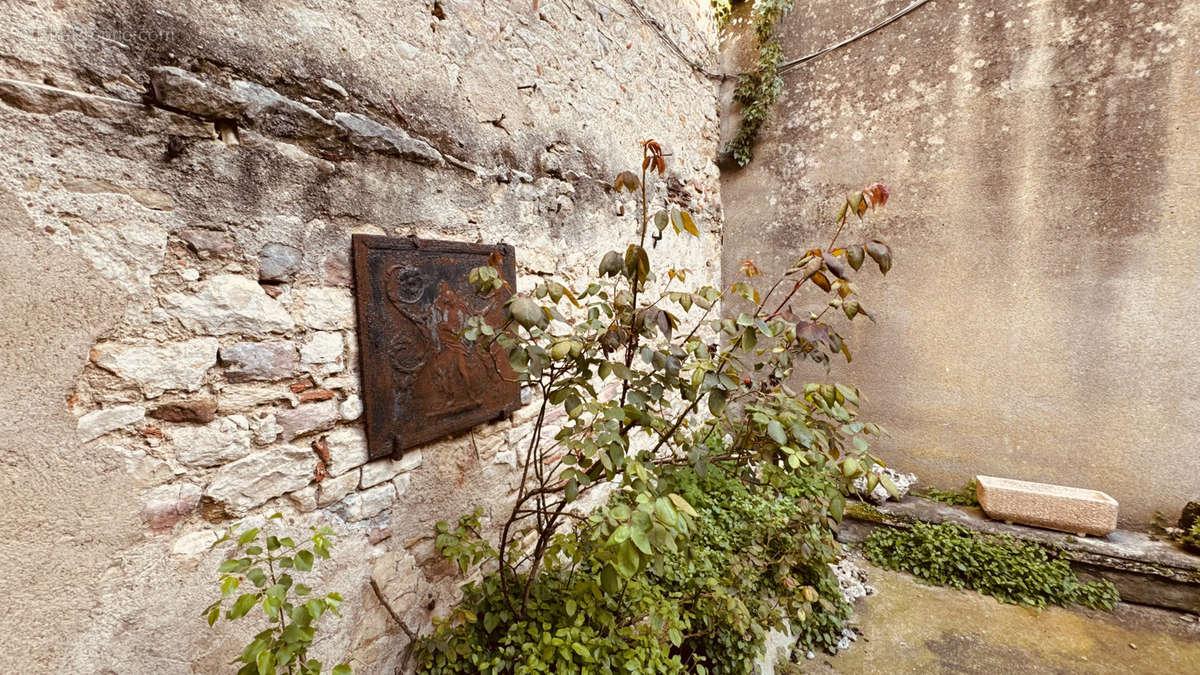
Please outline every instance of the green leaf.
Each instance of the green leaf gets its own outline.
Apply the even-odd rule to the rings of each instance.
[[[714,389],[709,393],[708,404],[708,408],[711,414],[715,416],[719,416],[725,411],[727,400],[727,393],[721,389]]]
[[[340,664],[335,666],[331,672],[331,675],[352,675],[352,671],[349,665],[345,664]]]
[[[630,529],[630,541],[644,554],[649,555],[653,552],[645,530],[635,528]]]
[[[242,546],[256,538],[259,532],[259,528],[254,528],[243,533],[238,539],[238,546]]]
[[[239,596],[234,605],[227,613],[227,619],[234,620],[240,618],[250,611],[258,602],[260,595],[252,593],[249,593]]]
[[[670,493],[668,497],[678,510],[692,517],[699,517],[698,514],[687,500],[681,496],[675,493]]]
[[[311,571],[314,560],[314,556],[312,552],[307,550],[301,550],[295,554],[295,565],[297,570],[304,571]]]
[[[211,607],[207,613],[207,620],[210,627],[214,625],[218,617],[219,619],[221,608],[218,602]]]
[[[783,445],[787,443],[787,436],[781,424],[776,420],[769,420],[767,427],[767,433],[770,438],[778,444]]]
[[[231,594],[237,589],[240,583],[239,578],[232,576],[227,576],[222,582],[221,588],[223,597],[229,596]]]
[[[900,497],[899,491],[893,481],[885,474],[880,474],[879,476],[880,482],[891,497],[898,500]]]

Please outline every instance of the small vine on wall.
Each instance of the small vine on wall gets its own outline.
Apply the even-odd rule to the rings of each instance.
[[[777,72],[782,56],[782,48],[775,36],[775,24],[794,6],[794,0],[755,0],[751,14],[755,47],[758,52],[754,68],[740,75],[733,99],[742,106],[742,124],[725,149],[741,167],[747,165],[753,157],[752,147],[764,122],[769,118],[771,108],[777,100],[782,88],[782,81]],[[719,24],[723,27],[730,21],[733,0],[712,0]]]

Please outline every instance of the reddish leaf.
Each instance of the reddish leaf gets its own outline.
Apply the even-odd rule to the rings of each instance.
[[[887,187],[880,183],[875,183],[867,188],[864,192],[871,203],[872,209],[884,206],[888,200],[890,195]]]
[[[619,192],[622,188],[626,188],[630,192],[636,191],[640,186],[640,181],[636,175],[628,171],[622,171],[617,176],[613,185],[614,190]]]
[[[752,260],[747,259],[740,261],[739,264],[744,274],[751,278],[760,276],[760,271]]]

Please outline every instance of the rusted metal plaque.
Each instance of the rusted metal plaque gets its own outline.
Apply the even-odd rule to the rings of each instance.
[[[515,250],[507,244],[491,246],[407,238],[356,235],[352,238],[365,420],[370,458],[398,456],[406,449],[511,414],[519,405],[519,389],[504,352],[496,345],[490,355],[458,337],[469,316],[487,314],[489,322],[497,324],[503,319],[503,303],[512,291],[502,291],[490,299],[477,296],[467,280],[470,269],[486,264],[493,252],[502,256],[501,276],[515,288]]]

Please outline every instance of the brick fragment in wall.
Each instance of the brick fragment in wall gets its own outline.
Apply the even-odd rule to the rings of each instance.
[[[145,415],[145,407],[137,405],[123,405],[94,411],[83,416],[77,422],[77,434],[82,442],[87,442],[105,434],[142,421]]]
[[[232,463],[221,467],[205,491],[205,495],[224,505],[226,510],[233,515],[241,515],[273,498],[301,489],[313,480],[317,459],[309,448],[283,444],[253,453]]]
[[[358,488],[360,477],[357,469],[336,477],[328,477],[318,483],[317,502],[317,507],[324,507],[339,501]]]
[[[286,402],[292,406],[299,404],[297,396],[282,385],[233,384],[225,386],[218,391],[218,411],[222,413],[238,412],[252,409],[258,406]]]
[[[361,487],[367,488],[391,479],[401,473],[413,470],[419,467],[423,460],[421,449],[410,449],[400,459],[386,459],[370,462],[362,466],[362,478]]]
[[[260,342],[242,342],[220,348],[219,355],[221,364],[226,366],[225,377],[232,382],[263,381],[274,381],[289,378],[298,367],[298,357],[295,345],[288,341],[275,340]]]
[[[237,247],[236,242],[229,233],[217,230],[190,228],[179,231],[178,236],[187,243],[190,249],[202,258],[207,258],[211,256],[224,257],[235,251]]]
[[[312,403],[305,403],[293,409],[276,411],[276,420],[282,431],[283,441],[290,441],[302,435],[332,428],[340,419],[339,405],[335,399]]]
[[[368,461],[368,447],[365,433],[361,425],[338,427],[323,436],[328,445],[330,458],[326,468],[328,475],[334,476],[340,475],[364,464]]]
[[[349,289],[332,287],[315,287],[298,290],[294,294],[296,303],[299,307],[299,316],[303,325],[316,330],[333,331],[350,329],[355,326],[354,301]]]
[[[281,304],[267,295],[255,281],[240,275],[227,274],[215,276],[200,283],[200,290],[195,293],[171,293],[162,298],[163,308],[189,330],[209,335],[239,334],[260,337],[292,330],[295,324]]]
[[[140,515],[153,532],[159,533],[171,530],[178,521],[187,516],[198,506],[201,496],[201,488],[190,483],[171,484],[152,489],[143,495],[143,508]]]
[[[128,344],[115,342],[98,343],[92,350],[91,359],[98,366],[137,385],[147,397],[154,398],[172,390],[195,391],[199,389],[209,368],[216,364],[217,341],[212,338],[199,338],[175,343]]]
[[[207,423],[214,420],[217,409],[217,403],[215,398],[208,396],[197,397],[177,400],[163,403],[153,408],[147,413],[149,417],[168,422],[183,423]]]
[[[330,509],[348,521],[359,521],[375,517],[391,506],[395,498],[395,487],[389,482],[364,490],[351,493]]]
[[[259,279],[266,281],[286,282],[292,280],[301,267],[303,255],[299,249],[288,245],[276,242],[268,244],[259,252]]]
[[[324,284],[331,286],[350,286],[352,282],[352,273],[349,254],[343,251],[327,254],[322,265],[324,276]]]
[[[251,433],[248,420],[241,415],[219,418],[206,426],[180,426],[167,431],[175,450],[176,459],[183,464],[192,467],[209,467],[216,466],[240,459],[251,453]]]

